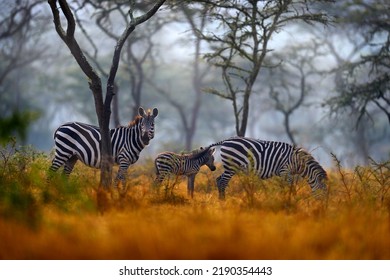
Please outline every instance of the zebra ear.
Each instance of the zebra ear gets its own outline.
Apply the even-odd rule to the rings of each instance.
[[[153,110],[153,117],[156,117],[158,114],[158,110],[159,109],[155,108]]]
[[[138,111],[140,116],[145,117],[146,117],[146,115],[145,110],[141,107],[140,106]]]
[[[213,155],[215,154],[216,150],[215,148],[210,148],[210,154]]]

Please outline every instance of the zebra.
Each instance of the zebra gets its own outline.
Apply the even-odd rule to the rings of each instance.
[[[325,182],[327,178],[326,172],[314,158],[308,152],[301,148],[283,142],[259,140],[245,137],[234,137],[210,145],[208,147],[221,146],[220,154],[224,171],[216,180],[220,199],[225,199],[225,190],[232,176],[241,170],[253,172],[262,179],[269,178],[276,175],[287,179],[288,183],[293,184],[293,175],[299,175],[302,177],[307,177],[307,181],[314,194],[319,190],[326,191],[327,189]]]
[[[79,160],[89,167],[100,168],[101,154],[101,136],[99,127],[93,125],[76,122],[70,122],[62,125],[54,132],[55,148],[55,155],[49,170],[50,174],[56,172],[60,167],[64,165],[63,174],[67,177],[70,175],[77,161]],[[138,114],[128,126],[120,126],[110,130],[112,153],[115,164],[119,164],[119,169],[114,183],[118,185],[119,179],[125,186],[126,177],[126,173],[129,166],[137,161],[142,150],[149,144],[150,140],[154,138],[154,120],[158,114],[158,109],[154,107],[153,111],[149,110],[145,111],[142,107],[139,107]]]
[[[173,174],[178,176],[182,175],[187,176],[188,180],[187,189],[188,195],[193,199],[194,186],[195,178],[201,167],[201,166],[205,165],[212,171],[216,170],[214,163],[214,158],[215,148],[207,148],[205,149],[201,147],[200,149],[192,153],[186,154],[179,154],[171,152],[165,152],[161,153],[155,158],[156,178],[156,183],[160,184],[168,175]]]

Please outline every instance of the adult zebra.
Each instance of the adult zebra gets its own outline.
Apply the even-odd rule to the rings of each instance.
[[[192,153],[186,154],[178,154],[171,152],[166,152],[160,153],[155,160],[156,176],[157,174],[156,181],[159,184],[168,176],[171,174],[178,176],[182,175],[187,176],[188,180],[187,189],[188,195],[193,199],[194,186],[195,178],[201,167],[204,165],[208,166],[211,171],[215,171],[214,158],[215,148],[207,148],[205,149],[201,147],[200,149]]]
[[[320,190],[326,190],[326,186],[324,182],[327,178],[326,172],[314,158],[306,151],[301,148],[282,142],[258,140],[250,138],[240,137],[234,137],[211,145],[208,147],[221,146],[221,157],[224,169],[222,175],[217,178],[217,185],[219,192],[219,199],[225,199],[225,190],[229,182],[233,175],[240,171],[248,171],[253,172],[258,176],[263,179],[269,178],[275,175],[283,177],[291,184],[293,180],[293,175],[299,175],[306,178],[313,192]]]
[[[101,136],[99,127],[87,124],[76,122],[62,124],[54,133],[55,147],[55,155],[50,168],[50,172],[54,172],[64,165],[63,173],[69,177],[78,159],[89,167],[100,168],[101,154],[100,143],[101,145]],[[127,126],[121,126],[110,130],[112,150],[112,154],[115,164],[119,164],[119,169],[115,181],[116,184],[120,180],[125,183],[126,172],[129,166],[137,161],[142,150],[149,144],[150,140],[154,138],[154,120],[158,113],[157,107],[146,112],[141,106],[137,117]]]

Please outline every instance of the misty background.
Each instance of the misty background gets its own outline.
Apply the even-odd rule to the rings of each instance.
[[[284,141],[296,144],[311,152],[318,161],[327,168],[333,165],[331,153],[335,154],[346,168],[368,164],[370,158],[379,161],[390,160],[390,110],[389,61],[390,7],[385,1],[346,1],[312,1],[315,9],[327,13],[330,20],[326,25],[291,21],[275,32],[269,42],[267,56],[254,85],[249,104],[248,124],[245,136],[267,140]],[[185,5],[188,1],[173,1],[175,5],[165,5],[148,21],[136,28],[127,41],[123,50],[116,81],[117,95],[112,105],[111,128],[119,124],[125,125],[133,119],[139,107],[159,109],[155,137],[140,158],[153,157],[158,153],[167,150],[178,152],[203,146],[236,135],[232,101],[214,94],[211,89],[225,90],[220,70],[207,57],[214,46],[199,36],[195,29],[206,34],[224,34],[224,27],[210,17],[202,17],[202,4]],[[10,1],[0,0],[0,127],[2,134],[15,136],[20,145],[28,145],[49,153],[54,147],[53,132],[63,122],[76,121],[97,124],[94,102],[87,80],[68,49],[56,33],[49,6],[46,1]],[[76,16],[76,36],[82,48],[103,79],[108,73],[117,37],[126,20],[126,9],[115,8],[115,1],[107,5],[107,15],[97,11],[93,4],[100,1],[68,1]],[[380,81],[380,86],[373,88],[373,81]],[[142,1],[136,1],[142,12]]]

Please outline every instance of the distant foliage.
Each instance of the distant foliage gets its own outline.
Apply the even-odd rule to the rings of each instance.
[[[337,87],[338,95],[327,100],[326,104],[330,107],[333,112],[337,112],[347,110],[356,111],[360,114],[357,120],[358,125],[364,115],[372,116],[373,108],[377,109],[386,116],[390,124],[390,83],[389,68],[390,36],[389,21],[390,15],[388,1],[382,0],[377,1],[339,1],[339,10],[347,14],[339,17],[338,23],[340,27],[354,33],[349,37],[358,42],[360,39],[359,48],[365,47],[356,61],[345,62],[339,69],[343,74],[338,76],[339,82],[336,86]]]
[[[39,118],[39,113],[35,112],[26,111],[24,112],[14,112],[11,116],[7,117],[0,117],[0,144],[6,144],[11,138],[16,136],[22,140],[22,141],[26,139],[27,133],[28,128],[31,123]]]

